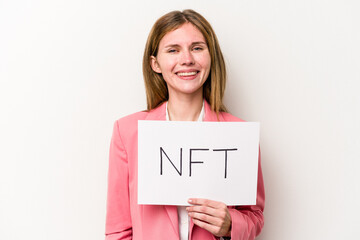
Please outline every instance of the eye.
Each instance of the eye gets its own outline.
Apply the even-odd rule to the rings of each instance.
[[[194,47],[193,50],[195,51],[199,51],[203,50],[203,48],[199,46],[198,47]]]
[[[170,49],[169,48],[168,53],[175,53],[176,51],[176,49]]]

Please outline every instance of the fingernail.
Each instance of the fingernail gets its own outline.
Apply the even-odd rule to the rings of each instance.
[[[191,199],[189,199],[188,202],[191,203],[194,201]]]

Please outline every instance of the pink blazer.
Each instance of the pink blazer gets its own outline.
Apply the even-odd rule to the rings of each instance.
[[[121,118],[115,122],[110,148],[109,161],[107,206],[106,225],[106,240],[134,239],[135,240],[174,240],[179,239],[177,206],[137,205],[137,160],[138,148],[137,144],[138,140],[137,125],[137,120],[166,120],[166,115],[165,103],[158,107],[148,112],[140,112]],[[265,196],[264,195],[264,186],[259,156],[258,188],[257,189],[257,205],[249,206],[228,207],[232,219],[231,240],[243,240],[254,239],[260,232],[264,224],[263,213]],[[212,240],[219,239],[207,231],[195,225],[190,220],[189,235],[190,240]],[[205,117],[204,121],[218,121],[216,114],[210,108],[209,104],[205,101]],[[227,113],[219,113],[219,121],[244,121]]]

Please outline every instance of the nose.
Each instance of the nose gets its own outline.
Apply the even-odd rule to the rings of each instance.
[[[194,58],[191,52],[192,51],[183,51],[180,57],[180,61],[181,65],[193,65],[195,63]]]

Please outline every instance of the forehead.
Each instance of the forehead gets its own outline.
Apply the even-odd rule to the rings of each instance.
[[[190,44],[194,42],[202,42],[206,43],[205,39],[203,35],[198,29],[197,27],[190,23],[185,23],[178,28],[174,30],[167,33],[161,40],[159,44],[159,48],[166,47],[167,45],[171,45],[178,44],[176,45]]]

